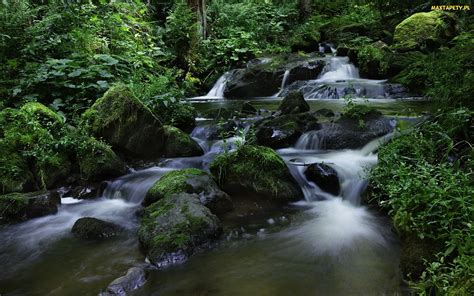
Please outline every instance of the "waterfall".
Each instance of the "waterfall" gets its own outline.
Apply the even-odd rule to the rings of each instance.
[[[290,69],[286,69],[284,73],[281,84],[280,89],[276,94],[272,96],[274,98],[279,97],[282,92],[285,88],[287,84],[288,79],[291,71]]]
[[[326,66],[323,70],[318,79],[320,81],[336,81],[345,80],[356,79],[360,78],[359,72],[357,68],[353,64],[349,62],[349,57],[333,57]]]
[[[226,72],[218,79],[212,88],[207,94],[205,97],[216,98],[220,98],[224,97],[224,93],[227,81],[230,74],[229,72]]]

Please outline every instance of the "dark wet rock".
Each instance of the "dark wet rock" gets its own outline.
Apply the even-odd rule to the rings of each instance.
[[[338,195],[340,191],[340,186],[338,177],[337,173],[333,168],[326,164],[322,163],[316,163],[308,166],[305,171],[305,175],[309,181],[313,182],[321,189],[334,195]]]
[[[254,125],[256,140],[257,144],[277,149],[278,148],[288,147],[294,144],[303,133],[307,131],[320,129],[320,125],[315,117],[309,113],[285,115],[274,117],[270,117],[256,122]]]
[[[256,63],[252,61],[248,63],[246,68],[233,70],[229,75],[224,93],[224,97],[237,98],[262,97],[274,95],[279,92],[286,71],[290,71],[287,80],[287,84],[300,80],[314,79],[320,74],[325,65],[325,61],[314,54],[310,56],[300,56],[296,54],[282,55],[274,57],[265,62]]]
[[[310,110],[310,108],[308,104],[305,100],[301,92],[290,92],[281,102],[278,108],[279,111],[283,114],[295,114],[302,113],[306,112]]]
[[[98,295],[103,296],[124,296],[131,292],[136,290],[143,286],[146,282],[147,276],[147,272],[144,268],[140,267],[133,267],[128,270],[126,274],[112,281],[108,286],[105,292]]]
[[[84,217],[77,220],[74,224],[72,228],[72,232],[76,237],[84,239],[93,240],[108,238],[117,236],[123,229],[120,226],[113,223],[101,220],[96,218],[90,217]]]
[[[194,253],[196,249],[213,241],[219,237],[222,232],[219,219],[206,207],[199,200],[199,196],[195,194],[175,194],[154,203],[145,209],[139,230],[139,240],[151,263],[158,266],[166,266],[172,264],[181,263]]]
[[[431,50],[440,46],[446,43],[458,34],[458,24],[456,18],[451,14],[441,11],[432,11],[428,12],[422,12],[414,14],[404,20],[396,26],[393,38],[394,44],[393,48],[399,51],[422,50]]]
[[[229,120],[216,122],[212,122],[208,124],[202,126],[193,132],[193,136],[201,139],[212,140],[219,140],[231,137],[236,135],[236,131],[243,128],[244,126],[240,120],[234,119]]]
[[[259,67],[257,68],[247,68],[234,70],[229,77],[224,94],[225,97],[236,98],[243,98],[263,96],[271,96],[278,92],[285,70],[283,69],[268,69]]]
[[[93,199],[99,197],[99,195],[103,189],[103,187],[102,183],[92,183],[84,185],[76,186],[66,189],[62,195],[64,197],[71,197],[77,199]]]
[[[198,156],[203,155],[203,151],[199,144],[187,134],[176,127],[164,125],[163,129],[166,143],[163,152],[163,157],[187,157]]]
[[[244,114],[257,114],[258,110],[249,102],[244,102],[241,108],[241,113]]]
[[[360,148],[372,140],[387,134],[394,130],[390,119],[379,117],[373,117],[365,119],[341,118],[336,123],[326,123],[322,124],[322,128],[314,133],[314,141],[319,141],[319,148],[324,149],[355,149]]]
[[[174,194],[183,193],[196,194],[202,204],[209,208],[214,214],[220,214],[231,210],[233,207],[231,199],[228,194],[219,189],[219,188],[211,176],[202,170],[190,168],[191,169],[183,169],[169,172],[161,177],[149,190],[143,202],[143,205],[147,206],[163,198],[166,198]]]
[[[325,108],[323,108],[315,111],[315,115],[319,116],[328,117],[334,117],[335,115],[335,114],[332,110]]]
[[[5,224],[24,221],[30,219],[57,213],[58,209],[58,206],[61,202],[59,194],[55,191],[49,192],[18,193],[12,193],[0,196],[0,224]]]
[[[323,60],[311,60],[302,63],[292,68],[291,69],[287,79],[286,84],[288,85],[296,81],[303,81],[310,80],[318,78],[318,77],[324,68],[327,63]]]
[[[268,198],[275,201],[293,201],[301,199],[303,196],[301,189],[291,175],[284,161],[275,151],[270,148],[261,146],[243,145],[235,151],[219,155],[210,165],[210,170],[213,175],[218,181],[219,186],[228,193],[235,192],[246,194],[254,194]]]
[[[83,114],[83,118],[90,131],[95,135],[103,138],[116,149],[121,151],[129,156],[149,159],[153,158],[157,158],[161,156],[161,151],[164,145],[164,135],[161,123],[157,117],[133,95],[128,87],[124,85],[116,85],[108,90],[103,97],[99,99]]]

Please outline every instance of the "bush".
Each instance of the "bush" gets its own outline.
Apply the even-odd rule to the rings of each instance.
[[[473,133],[471,128],[473,121],[473,112],[466,109],[459,109],[439,116],[433,120],[424,124],[410,133],[399,137],[380,149],[378,166],[371,172],[371,178],[374,188],[374,197],[381,207],[387,209],[398,231],[402,234],[415,234],[420,238],[438,242],[442,247],[442,251],[436,255],[436,260],[425,264],[423,273],[420,279],[412,284],[421,293],[435,294],[466,295],[474,288],[472,277],[474,271],[472,247],[474,235],[472,221],[474,217],[474,206],[472,200],[474,193],[473,178],[472,145]]]

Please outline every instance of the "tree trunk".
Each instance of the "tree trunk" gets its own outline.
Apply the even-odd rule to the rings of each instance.
[[[299,16],[302,20],[307,18],[311,13],[311,0],[299,0],[298,2]]]
[[[207,17],[206,4],[206,0],[187,0],[188,5],[192,10],[196,12],[199,25],[198,32],[200,36],[204,39],[206,39],[207,35]]]

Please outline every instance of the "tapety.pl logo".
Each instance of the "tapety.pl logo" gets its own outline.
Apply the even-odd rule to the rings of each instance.
[[[454,11],[460,11],[458,10],[464,11],[468,11],[470,10],[470,6],[468,5],[433,5],[432,7],[431,5],[431,10],[435,10]]]

